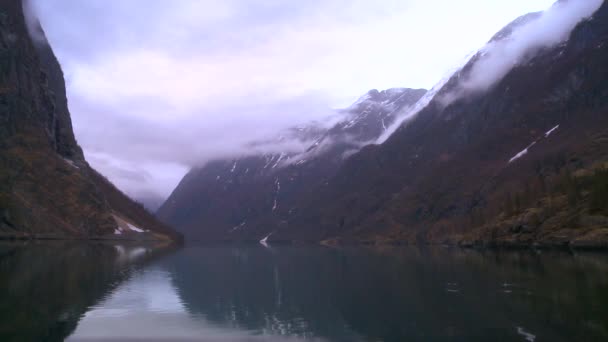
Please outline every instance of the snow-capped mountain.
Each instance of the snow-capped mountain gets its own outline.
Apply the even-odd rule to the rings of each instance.
[[[605,2],[559,1],[550,11],[558,11],[568,7],[593,11],[578,21],[559,20],[560,35],[547,37],[546,25],[556,12],[524,16],[499,33],[458,71],[417,104],[413,112],[404,112],[408,119],[382,144],[364,149],[346,161],[332,179],[298,204],[299,213],[270,237],[266,243],[285,241],[352,241],[406,243],[422,242],[526,246],[530,245],[588,247],[608,246],[608,206],[606,182],[608,178],[608,67],[608,6]]]
[[[346,158],[355,153],[364,146],[377,139],[394,120],[397,113],[412,105],[425,94],[426,90],[401,88],[381,91],[371,90],[350,107],[340,111],[342,119],[329,128],[314,124],[292,128],[269,140],[279,144],[289,139],[307,142],[307,148],[300,152],[271,153],[209,162],[203,167],[191,170],[159,210],[157,215],[164,221],[170,223],[191,237],[205,239],[261,239],[269,233],[263,227],[269,224],[275,225],[288,219],[295,211],[293,205],[298,198],[311,189],[322,184],[333,175]]]
[[[608,115],[608,4],[597,0],[557,1],[549,11],[522,16],[496,34],[454,74],[438,83],[432,90],[399,104],[394,90],[369,93],[348,109],[350,116],[329,130],[316,132],[308,149],[303,153],[270,155],[214,162],[189,173],[159,212],[159,217],[204,240],[252,240],[270,244],[282,242],[328,242],[349,241],[371,243],[449,243],[524,246],[532,245],[589,247],[608,246]]]

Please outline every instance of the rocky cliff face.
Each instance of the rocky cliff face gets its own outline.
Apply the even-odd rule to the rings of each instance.
[[[142,207],[127,212],[125,203],[132,203],[122,193],[95,172],[86,162],[73,134],[62,71],[38,24],[31,25],[28,33],[21,0],[3,0],[0,5],[0,151],[0,237],[77,238],[112,237],[118,228],[115,216],[123,217],[135,225],[140,225],[138,217],[147,217]],[[149,231],[159,232],[158,236],[178,238],[177,234],[148,215]],[[32,39],[31,34],[35,34],[37,39]]]
[[[277,145],[286,140],[299,140],[308,144],[306,150],[300,153],[288,152],[212,161],[203,167],[190,171],[157,213],[160,218],[174,226],[189,237],[204,240],[261,240],[280,226],[284,226],[297,212],[297,203],[302,197],[315,195],[311,191],[327,183],[346,159],[366,144],[377,139],[394,120],[396,115],[419,100],[427,91],[422,89],[405,89],[371,90],[348,109],[343,110],[343,119],[328,129],[314,125],[293,128],[276,139]]]

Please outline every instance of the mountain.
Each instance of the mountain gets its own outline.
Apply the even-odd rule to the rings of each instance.
[[[362,147],[378,138],[395,119],[397,115],[420,99],[427,90],[402,88],[381,91],[371,90],[350,107],[342,111],[341,120],[327,128],[317,124],[292,128],[271,142],[279,146],[284,142],[297,141],[308,147],[302,152],[271,153],[226,160],[215,160],[200,168],[195,168],[188,173],[156,214],[160,219],[174,226],[190,238],[210,241],[225,240],[260,240],[272,232],[268,228],[281,226],[296,214],[297,203],[300,198],[315,195],[310,191],[328,182],[347,158]]]
[[[594,248],[608,248],[608,64],[608,5],[604,2],[590,18],[580,21],[561,43],[543,44],[530,38],[531,46],[521,52],[522,45],[502,46],[518,39],[515,34],[545,17],[543,13],[533,13],[517,19],[498,33],[457,72],[430,91],[415,104],[409,103],[397,115],[399,127],[383,144],[360,144],[352,152],[340,145],[328,144],[328,151],[311,158],[292,156],[290,162],[276,161],[284,156],[252,157],[236,161],[217,161],[189,173],[159,212],[161,219],[174,224],[187,234],[195,233],[203,239],[250,240],[262,239],[266,243],[290,242],[420,243],[444,243],[471,246],[562,246]],[[471,80],[487,82],[494,72],[496,81],[477,90]],[[481,73],[490,59],[506,55],[506,59]],[[338,125],[324,136],[348,128],[351,120]],[[559,0],[553,9],[573,3]],[[374,100],[375,91],[361,101]],[[509,60],[513,51],[522,53]],[[322,145],[319,139],[312,148]],[[376,130],[368,138],[380,134]]]
[[[314,195],[300,200],[297,215],[283,228],[277,230],[267,241],[356,241],[370,243],[457,243],[465,245],[608,247],[608,71],[608,5],[604,2],[590,19],[581,21],[570,34],[569,39],[554,46],[543,46],[525,55],[525,59],[512,68],[495,84],[486,90],[466,93],[459,97],[452,96],[462,89],[487,52],[482,50],[440,88],[429,104],[398,130],[382,145],[368,146],[345,162],[326,186],[315,189]],[[501,32],[508,38],[511,30]],[[527,16],[524,22],[539,16]]]
[[[20,0],[2,0],[0,7],[0,123],[0,222],[0,238],[141,239],[181,239],[180,235],[166,225],[159,222],[140,205],[135,203],[88,165],[73,133],[62,70],[37,20],[24,14],[24,7]]]

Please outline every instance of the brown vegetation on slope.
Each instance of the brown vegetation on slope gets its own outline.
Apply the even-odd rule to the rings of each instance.
[[[157,221],[89,167],[74,137],[67,101],[62,71],[48,43],[32,40],[27,30],[21,0],[3,0],[0,4],[0,84],[3,90],[0,95],[0,238],[43,238],[64,239],[106,238],[112,235],[116,227],[116,223],[112,215],[117,213],[151,230],[174,239],[179,239],[179,235]],[[38,27],[39,34],[44,37],[42,29]]]

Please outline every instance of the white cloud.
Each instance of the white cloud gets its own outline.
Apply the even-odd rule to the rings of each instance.
[[[475,63],[471,71],[466,78],[458,84],[457,88],[449,93],[440,95],[437,99],[441,104],[445,106],[462,97],[472,93],[483,92],[501,80],[513,67],[523,64],[535,55],[541,48],[552,47],[567,40],[571,32],[579,22],[588,18],[602,5],[603,0],[571,0],[555,4],[536,18],[515,28],[511,34],[505,39],[497,40],[490,42],[480,49],[481,56]],[[382,144],[407,121],[413,118],[431,102],[435,99],[437,94],[449,80],[451,76],[469,62],[470,58],[464,58],[458,67],[449,72],[415,105],[402,111],[395,121],[375,143]]]
[[[545,12],[538,18],[527,23],[518,28],[506,39],[493,42],[487,45],[483,50],[485,54],[474,66],[466,80],[460,84],[459,93],[451,96],[461,96],[468,93],[486,90],[499,81],[516,65],[521,65],[534,56],[535,52],[543,48],[554,46],[567,40],[571,32],[578,23],[592,16],[602,4],[604,0],[572,0],[557,3]]]

